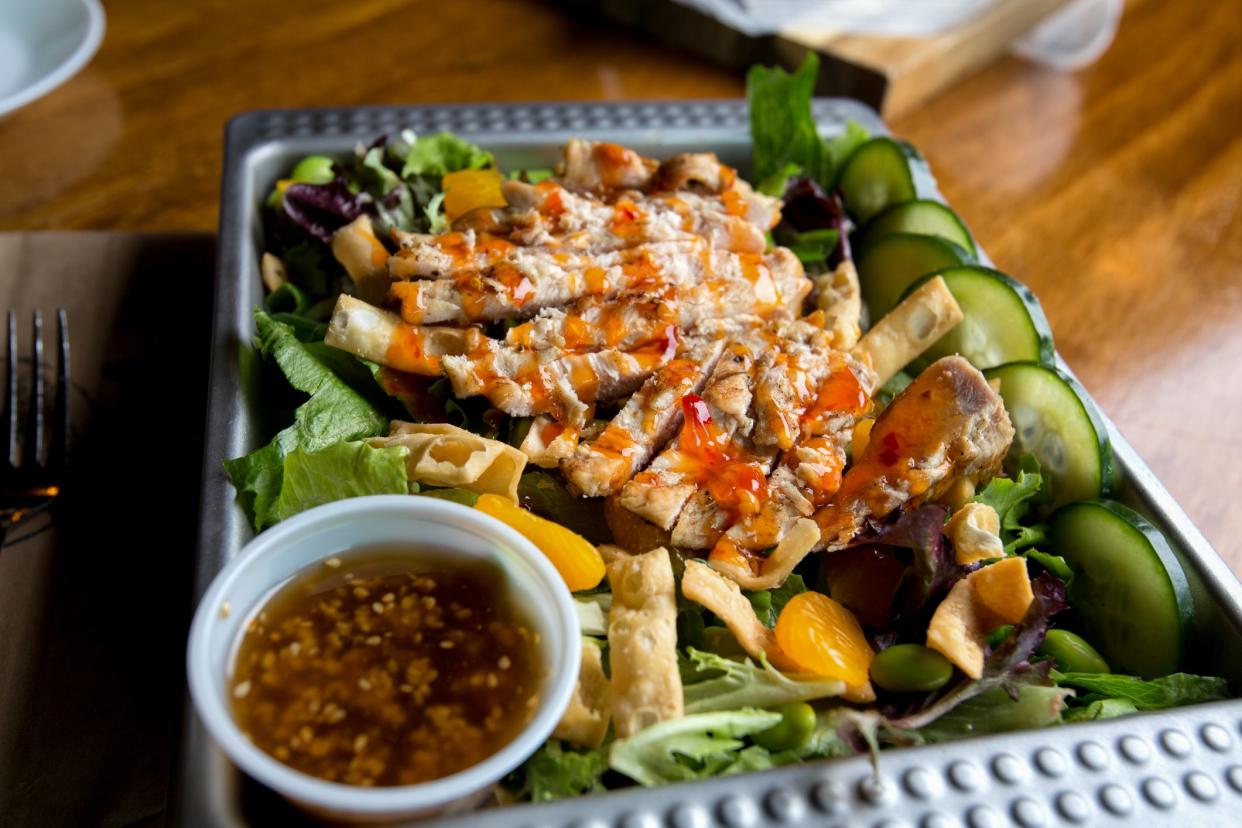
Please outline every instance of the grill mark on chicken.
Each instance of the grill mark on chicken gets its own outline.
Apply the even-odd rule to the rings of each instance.
[[[698,456],[702,435],[683,421],[681,432],[664,449],[647,468],[633,478],[622,488],[618,499],[621,505],[664,529],[672,528],[683,508],[701,485],[697,472],[701,465]],[[765,342],[756,336],[738,338],[730,342],[703,389],[701,401],[691,404],[705,407],[699,418],[709,418],[713,432],[710,439],[728,442],[737,430],[747,434],[753,426],[753,420],[749,417],[756,352],[762,353]]]
[[[755,284],[745,277],[735,279],[717,278],[705,284],[671,286],[658,293],[635,292],[611,298],[595,296],[585,297],[565,307],[545,309],[530,321],[510,329],[506,336],[506,345],[534,349],[556,348],[568,351],[583,351],[609,347],[634,348],[660,335],[670,323],[691,334],[712,319],[736,319],[744,315],[763,313],[765,306],[757,301]],[[771,256],[767,259],[777,295],[791,298],[781,305],[767,311],[771,314],[786,314],[807,283],[799,265],[780,256]]]
[[[756,314],[768,313],[792,302],[795,297],[782,295],[777,284],[794,281],[802,295],[811,288],[794,256],[781,248],[767,255],[725,251],[708,247],[701,238],[690,241],[646,244],[622,251],[595,255],[566,254],[540,248],[504,248],[485,269],[464,266],[453,271],[452,277],[393,282],[389,290],[389,300],[399,303],[402,317],[411,324],[456,323],[530,317],[545,307],[561,305],[591,294],[609,299],[626,290],[657,290],[667,286],[704,286],[743,279],[753,287]]]
[[[613,399],[635,392],[649,376],[673,357],[678,345],[676,330],[670,327],[667,340],[630,351],[613,349],[581,354],[563,354],[553,351],[519,351],[504,347],[495,340],[486,340],[482,347],[465,355],[441,357],[441,365],[458,398],[483,395],[498,409],[513,416],[551,415],[561,422],[580,427],[590,418],[595,401]]]
[[[697,549],[713,548],[726,533],[747,549],[773,546],[797,517],[802,497],[792,468],[782,471],[776,460],[793,463],[796,457],[788,451],[804,433],[803,418],[809,407],[814,411],[807,425],[820,421],[812,405],[829,384],[823,380],[847,358],[830,350],[831,333],[801,320],[777,323],[768,329],[770,344],[759,356],[753,374],[751,406],[753,429],[732,433],[709,459],[710,479],[685,506],[672,530],[672,544]],[[785,516],[777,505],[790,506],[794,516]]]
[[[584,495],[591,497],[611,495],[637,471],[643,468],[656,449],[664,444],[680,425],[682,417],[680,401],[686,394],[699,391],[719,360],[725,345],[723,338],[709,341],[689,343],[673,360],[654,374],[611,421],[600,436],[591,442],[580,444],[573,456],[561,464],[562,470],[571,484]]]
[[[962,357],[952,356],[940,359],[922,372],[885,410],[875,422],[866,450],[844,477],[842,485],[830,503],[813,515],[821,530],[820,548],[839,549],[848,544],[870,518],[881,519],[900,507],[911,507],[936,498],[959,479],[975,481],[993,476],[998,471],[1015,434],[1000,396],[990,387],[981,373]]]
[[[501,187],[509,207],[455,223],[454,228],[483,230],[524,246],[546,245],[569,250],[613,251],[652,241],[673,241],[701,235],[713,246],[740,252],[762,252],[766,247],[765,233],[780,216],[762,195],[752,194],[745,196],[732,192],[723,196],[682,192],[645,195],[635,192],[622,193],[611,204],[578,195],[549,180],[535,185],[510,180]]]

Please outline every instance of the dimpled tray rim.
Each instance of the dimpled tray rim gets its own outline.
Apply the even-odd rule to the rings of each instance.
[[[756,773],[650,789],[631,789],[559,802],[499,808],[439,820],[437,824],[467,826],[563,826],[635,828],[779,825],[998,826],[1102,825],[1141,822],[1147,825],[1242,825],[1242,701],[1229,701],[1108,721],[968,739],[945,744],[884,752],[875,770],[866,756],[832,760]],[[261,437],[241,382],[243,351],[253,336],[251,309],[262,298],[257,262],[261,229],[258,204],[279,174],[300,153],[346,150],[359,141],[408,128],[420,133],[452,130],[493,149],[508,166],[550,164],[560,143],[572,136],[606,138],[662,155],[691,149],[716,150],[728,163],[744,164],[749,145],[744,101],[706,101],[484,105],[259,111],[237,116],[227,129],[213,334],[213,345],[195,598],[251,535],[219,461],[249,451]],[[1146,514],[1166,533],[1188,573],[1201,626],[1199,666],[1242,681],[1242,586],[1114,426],[1105,417],[1124,484],[1119,497]],[[236,772],[213,746],[189,707],[175,809],[180,825],[242,826]],[[875,134],[887,131],[874,111],[855,101],[822,98],[813,107],[824,132],[838,131],[851,118]],[[929,172],[921,169],[920,193],[936,194]]]

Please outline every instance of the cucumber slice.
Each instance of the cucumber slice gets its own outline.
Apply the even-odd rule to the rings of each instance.
[[[1111,445],[1104,424],[1081,386],[1057,368],[1034,362],[1018,362],[995,367],[984,372],[986,378],[1000,380],[1000,392],[1016,433],[1007,463],[1014,465],[1021,454],[1029,452],[1036,456],[1044,473],[1050,475],[1051,509],[1075,501],[1099,497],[1109,493],[1113,477]]]
[[[887,137],[878,137],[865,142],[850,155],[841,171],[838,183],[848,213],[861,225],[889,205],[916,198],[916,190],[905,151],[899,143]]]
[[[1028,288],[1001,272],[978,266],[962,266],[939,271],[919,279],[905,293],[911,293],[927,281],[938,276],[942,277],[963,311],[964,318],[959,324],[926,351],[913,365],[916,373],[936,359],[954,353],[960,354],[981,370],[1011,362],[1028,361],[1052,363],[1054,355],[1052,333],[1038,300]]]
[[[969,252],[973,256],[977,255],[977,249],[971,234],[960,218],[947,206],[937,201],[920,199],[894,204],[873,218],[862,231],[857,247],[862,249],[884,237],[899,232],[938,236],[956,244]]]
[[[1065,559],[1075,574],[1067,595],[1069,602],[1082,622],[1086,635],[1097,645],[1115,672],[1151,679],[1177,672],[1193,623],[1193,604],[1186,576],[1164,536],[1133,510],[1112,501],[1092,500],[1063,506],[1050,519],[1050,537],[1054,551]]]
[[[934,236],[900,233],[896,233],[885,237],[861,252],[856,262],[862,296],[867,303],[872,324],[893,308],[909,286],[921,277],[931,272],[969,263],[971,259],[969,253],[955,244]]]

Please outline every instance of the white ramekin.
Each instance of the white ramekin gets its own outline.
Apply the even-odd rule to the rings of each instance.
[[[196,610],[189,636],[187,660],[190,693],[199,716],[216,742],[240,769],[302,807],[325,816],[362,821],[385,821],[467,809],[476,804],[496,782],[530,756],[552,733],[576,686],[580,657],[580,628],[569,591],[549,561],[534,545],[506,525],[474,509],[431,497],[387,495],[354,498],[313,508],[262,533],[244,547],[213,581]],[[540,705],[530,724],[512,742],[479,764],[444,778],[410,786],[367,788],[324,781],[288,767],[258,748],[242,735],[232,716],[229,687],[237,645],[243,628],[277,588],[306,567],[354,548],[396,542],[443,550],[496,563],[509,579],[513,596],[522,602],[538,632],[547,672],[540,693]]]

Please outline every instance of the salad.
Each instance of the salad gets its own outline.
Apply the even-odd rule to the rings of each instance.
[[[1113,717],[1227,697],[1225,680],[1181,672],[1193,640],[1193,607],[1185,574],[1160,531],[1109,496],[1116,486],[1107,432],[1085,392],[1054,364],[1051,332],[1034,294],[1015,279],[979,264],[974,239],[957,214],[918,191],[924,161],[910,145],[851,126],[825,139],[810,115],[815,56],[796,73],[754,66],[746,79],[753,148],[748,182],[708,152],[652,160],[615,144],[571,139],[556,170],[501,170],[490,152],[451,134],[385,136],[345,157],[307,156],[276,184],[268,200],[254,379],[273,436],[262,448],[224,464],[256,531],[318,504],[366,494],[442,497],[482,510],[518,530],[549,556],[575,598],[584,635],[578,690],[554,736],[506,782],[504,797],[542,801],[637,784],[657,785],[980,734]]]

